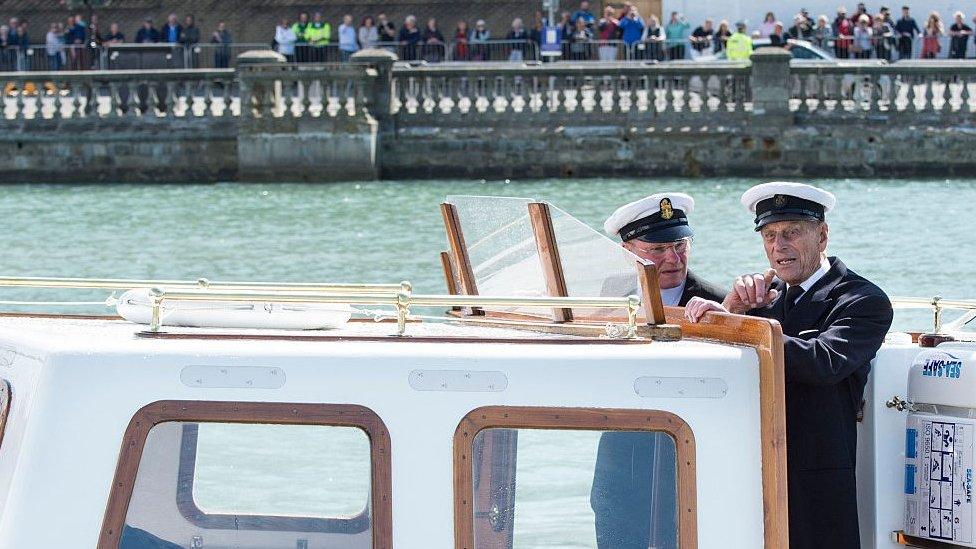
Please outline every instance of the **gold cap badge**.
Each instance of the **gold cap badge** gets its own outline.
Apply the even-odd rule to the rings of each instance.
[[[663,198],[660,202],[661,219],[668,220],[673,217],[673,210],[671,202],[668,198]]]
[[[774,199],[774,203],[777,207],[781,207],[785,206],[787,202],[787,198],[786,196],[781,194],[777,194]]]

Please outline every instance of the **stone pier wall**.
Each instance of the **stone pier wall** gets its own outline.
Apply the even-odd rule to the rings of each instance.
[[[395,64],[389,52],[363,52],[354,64],[311,67],[264,63],[223,70],[0,74],[16,90],[5,98],[0,128],[0,182],[93,182],[322,181],[419,178],[509,178],[635,176],[855,177],[968,176],[976,171],[976,63],[790,66],[786,52],[760,49],[749,64],[644,65],[640,63],[525,65],[521,64],[414,66]]]

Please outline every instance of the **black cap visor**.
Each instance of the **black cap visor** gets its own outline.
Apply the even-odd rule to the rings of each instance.
[[[674,242],[694,235],[693,231],[689,225],[683,224],[659,230],[653,231],[634,238],[637,240],[650,243],[665,243]]]

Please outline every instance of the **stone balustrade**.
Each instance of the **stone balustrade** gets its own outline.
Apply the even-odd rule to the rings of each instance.
[[[969,172],[976,168],[972,155],[958,153],[976,146],[968,129],[976,119],[976,61],[937,61],[886,63],[792,62],[786,51],[770,48],[757,50],[750,63],[444,63],[433,65],[399,62],[385,49],[360,52],[347,64],[285,64],[263,55],[234,69],[1,73],[0,151],[0,181],[104,180],[109,181],[236,179],[266,181],[400,177],[686,174],[888,175]]]

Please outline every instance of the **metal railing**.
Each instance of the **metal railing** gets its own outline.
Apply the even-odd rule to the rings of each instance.
[[[486,42],[472,43],[468,41],[453,41],[448,48],[448,60],[458,62],[505,61],[540,61],[539,45],[531,40],[491,40]]]
[[[897,297],[890,298],[894,309],[929,309],[933,311],[933,333],[943,333],[943,329],[947,328],[950,331],[960,330],[966,324],[976,318],[976,300],[958,300],[944,299],[939,296],[931,298]],[[943,315],[945,310],[960,310],[967,311],[964,315],[943,327]]]

